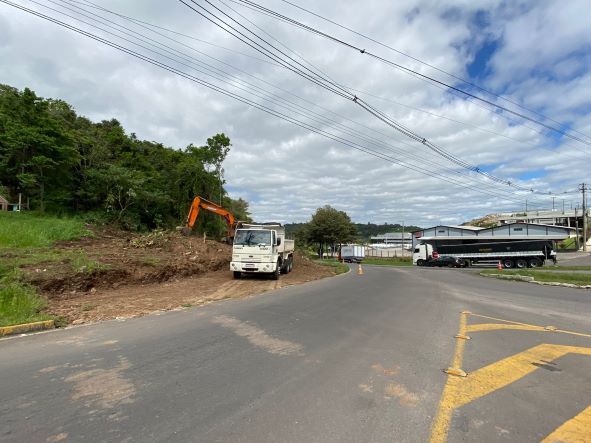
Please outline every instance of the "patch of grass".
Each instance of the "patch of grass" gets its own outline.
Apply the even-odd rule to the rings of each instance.
[[[17,281],[8,281],[8,278],[4,278],[0,285],[0,326],[6,326],[33,322],[51,319],[52,317],[41,312],[46,307],[46,301],[36,293],[35,288]]]
[[[539,269],[546,270],[554,270],[558,271],[565,270],[584,270],[591,271],[591,266],[560,266],[549,265]]]
[[[63,218],[26,212],[0,212],[0,325],[4,326],[51,319],[53,317],[42,312],[46,305],[46,300],[36,292],[35,288],[27,283],[26,272],[42,272],[54,270],[56,264],[65,264],[65,272],[80,272],[89,273],[109,267],[90,259],[82,249],[52,249],[51,247],[55,242],[73,240],[92,235],[82,220],[74,218]],[[83,310],[92,309],[91,305],[86,305]],[[66,322],[58,317],[58,324]]]
[[[530,276],[534,278],[535,280],[543,282],[549,282],[570,283],[578,285],[591,285],[591,274],[555,272],[542,270],[504,270],[499,272],[498,270],[485,270],[480,273],[482,274],[497,275],[515,275]]]
[[[576,240],[574,237],[570,237],[566,239],[558,243],[557,242],[557,246],[558,250],[576,250],[577,248],[576,244]]]
[[[318,260],[313,260],[313,262],[324,266],[329,266],[335,268],[335,271],[336,275],[342,274],[348,272],[350,268],[346,265],[335,259],[322,259],[324,260],[316,259]]]
[[[142,265],[154,267],[158,266],[158,265],[161,261],[158,257],[146,256],[142,258],[140,262]]]
[[[413,265],[412,261],[412,257],[397,257],[385,258],[367,257],[363,259],[363,264],[373,265],[392,266],[411,266]]]
[[[0,248],[26,248],[49,247],[56,241],[73,240],[92,235],[92,233],[85,226],[83,221],[73,218],[60,218],[52,216],[21,212],[4,212],[0,211]]]
[[[89,258],[83,250],[59,250],[46,248],[24,249],[14,249],[0,248],[0,278],[19,268],[37,266],[42,270],[44,266],[48,266],[55,262],[68,263],[74,272],[85,272],[90,273],[96,270],[108,269],[109,265],[100,263]]]

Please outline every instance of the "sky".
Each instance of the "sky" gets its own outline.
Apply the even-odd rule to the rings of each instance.
[[[9,0],[15,4],[42,13],[160,63],[155,65],[0,1],[0,82],[22,89],[28,86],[41,96],[64,99],[79,113],[95,121],[116,118],[129,133],[179,149],[204,143],[209,136],[224,132],[233,144],[223,167],[228,195],[246,199],[256,221],[306,222],[318,207],[330,205],[349,214],[357,223],[456,224],[491,213],[553,208],[580,206],[577,184],[591,181],[591,28],[587,1],[409,1],[368,0],[362,1],[260,0],[256,3],[366,51],[361,52],[248,7],[239,0],[184,0],[192,9],[180,1],[132,0]],[[291,70],[227,32],[196,13],[210,10],[254,41],[269,49],[260,37],[280,51],[279,56],[309,76]],[[350,99],[352,95],[418,136],[419,141],[412,139]],[[444,83],[511,110],[513,114],[449,88]],[[224,95],[197,82],[202,80],[233,95]],[[332,87],[322,88],[310,76],[319,75]],[[437,81],[430,81],[404,70],[400,65]],[[439,152],[420,142],[422,138],[440,148]],[[359,35],[321,18],[317,14],[355,31]]]

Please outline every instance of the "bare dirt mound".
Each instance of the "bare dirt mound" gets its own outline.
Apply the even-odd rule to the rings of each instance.
[[[145,235],[141,235],[112,230],[95,232],[95,236],[77,241],[63,242],[56,245],[57,252],[65,252],[64,259],[50,262],[43,267],[43,272],[31,272],[29,278],[30,282],[39,288],[49,298],[59,297],[65,293],[96,289],[117,288],[123,285],[133,285],[167,281],[174,278],[185,277],[228,268],[230,260],[231,247],[224,243],[193,237],[184,237],[177,233],[158,231]],[[81,265],[72,261],[81,261]]]
[[[293,271],[287,275],[282,275],[278,281],[271,280],[266,276],[246,276],[239,280],[234,280],[229,268],[231,245],[192,236],[185,237],[177,233],[157,231],[146,235],[141,235],[112,230],[100,230],[91,238],[59,243],[53,251],[64,258],[26,269],[27,280],[35,285],[48,300],[48,312],[75,324],[144,315],[155,311],[200,305],[226,298],[237,298],[252,295],[286,286],[335,275],[334,268],[316,264],[296,251]]]

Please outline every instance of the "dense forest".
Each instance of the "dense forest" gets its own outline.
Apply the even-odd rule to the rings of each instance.
[[[136,230],[175,226],[182,222],[195,195],[199,195],[216,202],[220,202],[240,219],[249,219],[247,201],[228,198],[223,187],[222,164],[230,149],[230,139],[224,134],[213,135],[203,146],[190,145],[182,149],[175,149],[155,142],[140,140],[133,133],[128,135],[118,121],[114,119],[97,123],[77,114],[69,104],[61,100],[40,98],[28,88],[21,91],[6,85],[0,85],[0,193],[11,202],[18,201],[19,194],[29,209],[40,212],[83,215],[91,220],[118,224],[123,228]],[[216,235],[224,231],[223,221],[211,214],[204,214],[199,221],[198,230],[206,230]]]

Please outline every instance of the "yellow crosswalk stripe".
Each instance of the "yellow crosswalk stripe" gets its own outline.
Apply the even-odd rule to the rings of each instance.
[[[576,442],[585,443],[591,442],[591,405],[579,414],[566,422],[545,438],[541,443],[552,443],[565,442],[572,443]]]

